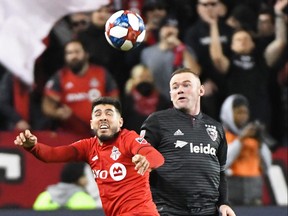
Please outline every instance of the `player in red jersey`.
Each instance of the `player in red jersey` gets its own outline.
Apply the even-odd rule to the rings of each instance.
[[[46,162],[55,162],[84,161],[89,164],[91,168],[98,186],[101,199],[104,211],[107,216],[131,216],[135,215],[148,216],[154,216],[159,215],[152,199],[149,183],[149,171],[158,167],[164,163],[164,159],[162,155],[147,142],[141,135],[139,136],[136,132],[125,129],[121,129],[123,122],[121,115],[121,106],[118,100],[108,97],[101,97],[92,102],[92,119],[90,120],[91,128],[95,133],[95,137],[80,140],[69,145],[54,147],[49,146],[38,142],[36,137],[28,130],[19,134],[14,141],[15,145],[21,146],[31,153],[40,160]]]
[[[118,98],[119,96],[119,90],[116,82],[108,70],[102,66],[89,63],[89,55],[87,49],[81,41],[77,40],[72,40],[67,43],[64,48],[65,54],[65,66],[55,73],[47,82],[44,91],[44,95],[42,105],[43,111],[45,115],[55,120],[59,130],[76,134],[81,135],[81,138],[85,138],[92,135],[90,129],[89,121],[91,117],[90,108],[93,100],[102,96],[108,96]]]

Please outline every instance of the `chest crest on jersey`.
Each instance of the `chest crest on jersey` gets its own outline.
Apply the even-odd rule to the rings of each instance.
[[[216,141],[217,137],[218,137],[218,133],[216,129],[216,126],[212,125],[207,125],[206,123],[205,128],[206,126],[206,130],[209,136],[212,140],[212,141]]]
[[[117,159],[118,161],[119,156],[120,158],[121,153],[117,147],[113,146],[112,151],[110,157],[111,158],[116,161]]]

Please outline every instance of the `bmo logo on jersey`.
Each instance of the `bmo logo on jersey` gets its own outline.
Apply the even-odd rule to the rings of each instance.
[[[110,175],[113,180],[118,181],[123,180],[125,177],[127,173],[127,169],[126,168],[123,164],[119,163],[115,163],[110,167],[109,172],[106,170],[92,170],[94,177],[94,178],[107,179],[109,175]]]

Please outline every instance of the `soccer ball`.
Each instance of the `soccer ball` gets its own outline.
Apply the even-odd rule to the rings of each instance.
[[[107,40],[111,46],[117,49],[124,51],[128,51],[135,48],[139,46],[144,39],[146,31],[144,23],[142,18],[136,13],[132,12],[128,10],[120,10],[111,15],[111,16],[107,21],[105,27],[105,35]]]

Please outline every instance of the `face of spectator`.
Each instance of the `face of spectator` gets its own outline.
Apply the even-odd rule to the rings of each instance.
[[[88,55],[85,51],[82,45],[78,42],[70,42],[72,43],[68,43],[65,48],[65,60],[67,67],[71,69],[75,74],[79,73],[88,62]]]
[[[235,53],[242,54],[250,54],[253,50],[255,46],[255,45],[250,34],[248,32],[244,31],[239,31],[235,33],[234,34],[232,38],[231,48]]]
[[[257,25],[258,29],[258,34],[261,36],[270,36],[274,34],[274,24],[271,15],[267,14],[260,14],[258,17],[258,21]]]
[[[72,30],[74,33],[78,33],[82,31],[86,30],[89,25],[90,21],[90,16],[88,14],[84,13],[74,13],[76,14],[72,14],[69,16],[71,24]]]
[[[133,79],[134,85],[137,85],[142,82],[146,82],[153,83],[153,76],[149,70],[145,68],[140,68],[134,73],[133,74]]]
[[[95,106],[92,112],[92,118],[90,122],[91,128],[93,130],[94,130],[96,135],[99,139],[101,141],[109,140],[114,138],[116,133],[119,132],[123,124],[123,120],[120,114],[115,108],[113,105],[107,104],[100,104]]]
[[[161,27],[160,32],[160,39],[161,43],[164,42],[167,46],[169,48],[173,49],[175,46],[174,42],[178,37],[179,31],[177,27],[170,25],[165,25]]]
[[[158,28],[161,21],[167,14],[167,12],[165,8],[155,8],[146,12],[145,17],[146,25],[150,27],[152,28],[150,29],[156,29]]]
[[[218,1],[216,0],[198,0],[197,9],[197,11],[200,17],[205,21],[210,20],[210,18],[214,18],[219,16],[220,14],[220,8],[218,8]]]
[[[94,25],[98,27],[100,27],[100,28],[105,26],[106,22],[112,14],[112,11],[110,6],[105,6],[93,12],[92,13],[91,20]]]
[[[240,128],[244,127],[247,123],[249,119],[250,116],[248,107],[246,105],[243,105],[233,108],[233,112],[234,122],[237,127]]]
[[[204,89],[203,85],[201,85],[199,78],[194,75],[194,74],[186,72],[182,73],[180,73],[173,76],[170,81],[170,94],[171,100],[175,108],[184,110],[188,114],[190,110],[194,110],[196,107],[200,107],[200,97],[205,94],[204,93]]]

